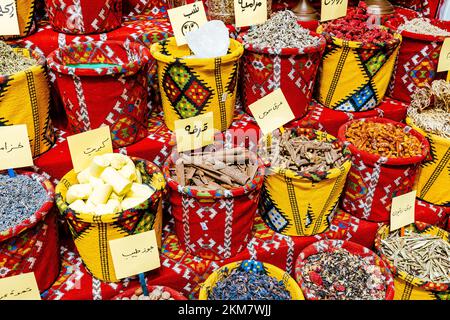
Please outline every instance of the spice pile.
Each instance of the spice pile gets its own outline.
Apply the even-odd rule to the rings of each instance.
[[[262,150],[263,153],[267,152],[271,161],[271,166],[275,168],[288,169],[292,170],[300,174],[304,173],[325,172],[339,167],[345,162],[345,158],[342,152],[341,148],[330,142],[310,139],[306,136],[291,136],[291,131],[287,130],[280,137],[272,137],[272,144],[266,151]]]
[[[381,123],[369,121],[355,121],[349,125],[345,133],[347,140],[355,146],[359,150],[369,152],[369,153],[389,158],[404,158],[418,156],[422,155],[422,146],[418,138],[405,132],[403,127],[401,126],[390,123]]]
[[[120,300],[174,300],[174,298],[172,297],[170,292],[166,291],[164,291],[163,287],[155,287],[151,292],[150,291],[148,296],[143,295],[143,290],[140,286],[130,298],[126,297],[121,298]]]
[[[15,52],[11,47],[4,42],[0,40],[0,75],[10,75],[26,70],[33,65],[37,65],[37,61],[31,58],[27,58],[20,54]]]
[[[46,191],[42,185],[37,181],[28,176],[22,175],[18,175],[12,178],[5,175],[0,175],[0,232],[6,230],[19,224],[39,210],[48,198]]]
[[[428,133],[432,133],[445,138],[450,138],[450,84],[443,80],[434,80],[431,86],[427,85],[418,89],[412,96],[412,100],[407,112],[414,124]]]
[[[243,186],[253,179],[258,169],[256,158],[243,148],[238,147],[231,149],[225,149],[214,152],[188,155],[181,153],[180,158],[176,161],[175,167],[170,170],[175,173],[176,181],[183,186],[192,186],[195,188],[210,190],[225,189],[230,189]]]
[[[337,19],[327,23],[323,24],[324,32],[340,39],[368,43],[373,43],[377,44],[389,41],[394,39],[393,34],[388,30],[376,25],[369,26],[367,22],[370,16],[367,12],[367,5],[363,2],[359,2],[358,7],[348,10],[347,16]]]
[[[279,281],[275,278],[263,273],[248,272],[238,268],[232,270],[227,277],[220,281],[216,282],[208,297],[208,300],[290,300],[291,296],[289,291],[287,291],[282,281]]]
[[[450,36],[450,32],[440,28],[432,24],[428,18],[414,18],[414,19],[407,21],[398,27],[397,30],[399,32],[405,31],[424,35],[439,36],[446,37]]]
[[[323,252],[307,257],[305,263],[301,268],[301,272],[303,279],[303,284],[307,287],[311,294],[319,299],[332,300],[384,300],[386,293],[386,288],[385,279],[379,267],[370,262],[365,258],[355,255],[344,249],[338,249],[332,252]]]
[[[90,166],[79,173],[77,177],[79,183],[69,187],[66,196],[66,201],[71,209],[78,213],[91,214],[113,214],[133,208],[139,205],[148,199],[156,191],[147,185],[142,183],[142,179],[140,171],[136,168],[132,160],[128,157],[121,154],[113,153],[94,157]]]
[[[292,48],[302,49],[313,46],[318,46],[320,42],[320,38],[316,36],[312,36],[309,30],[301,27],[298,23],[296,15],[292,11],[287,10],[274,13],[264,24],[253,26],[250,29],[243,37],[244,42],[252,45],[256,47],[264,48],[268,47],[277,49]]]
[[[450,283],[450,244],[439,237],[425,234],[419,234],[415,233],[410,230],[405,230],[405,236],[400,236],[400,230],[390,234],[388,238],[381,240],[381,252],[393,263],[395,267],[422,280],[429,281],[436,283]]]

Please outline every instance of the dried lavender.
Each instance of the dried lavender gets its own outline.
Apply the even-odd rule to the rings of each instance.
[[[248,272],[240,269],[234,269],[222,280],[217,282],[211,291],[208,296],[208,300],[290,300],[291,298],[290,292],[286,290],[285,286],[282,281],[279,281],[275,278],[263,273]],[[225,269],[225,273],[229,270]]]
[[[37,181],[28,176],[18,175],[13,178],[4,175],[0,175],[0,232],[6,230],[19,224],[24,220],[28,218],[38,210],[48,198],[46,191],[42,185]]]
[[[369,261],[370,257],[361,257],[351,253],[344,249],[338,249],[332,252],[323,252],[307,257],[306,262],[301,269],[304,285],[309,289],[310,293],[319,299],[332,300],[384,300],[386,293],[386,287],[385,280],[380,268]]]
[[[268,47],[277,49],[288,48],[294,48],[303,49],[312,46],[318,46],[321,38],[311,35],[309,30],[301,27],[298,23],[296,15],[291,10],[284,10],[273,14],[264,24],[253,26],[250,29],[243,37],[244,42],[260,48]]]
[[[433,25],[430,20],[431,19],[425,18],[414,18],[414,19],[407,21],[401,25],[397,28],[398,32],[405,31],[424,35],[439,36],[447,37],[450,36],[450,32]]]
[[[21,54],[17,53],[8,45],[4,42],[0,40],[0,75],[10,75],[27,69],[32,66],[38,64],[34,59],[25,57]]]
[[[382,244],[381,249],[382,253],[388,257],[392,262],[396,268],[423,280],[438,283],[450,283],[450,244],[439,237],[426,234],[419,234],[406,229],[404,236],[400,236],[399,230],[390,234],[389,237],[381,241]]]

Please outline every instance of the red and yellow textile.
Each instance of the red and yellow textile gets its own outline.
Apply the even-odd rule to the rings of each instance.
[[[301,50],[294,48],[284,48],[279,50],[267,47],[263,48],[257,47],[245,42],[243,38],[247,32],[239,34],[238,41],[244,45],[245,51],[242,58],[241,77],[241,98],[247,113],[252,114],[248,106],[277,89],[281,89],[294,114],[295,119],[299,119],[305,115],[312,98],[316,77],[317,70],[320,64],[321,59],[325,49],[326,40],[320,35],[320,43],[314,47],[308,47]],[[312,35],[319,36],[313,32]]]
[[[429,144],[425,137],[416,131],[405,125],[387,119],[379,118],[370,118],[351,121],[345,124],[339,129],[338,138],[346,143],[353,155],[352,166],[348,175],[343,197],[342,200],[342,209],[351,214],[361,219],[377,222],[390,222],[390,210],[392,202],[392,198],[412,191],[414,186],[420,163],[425,159],[429,152]],[[422,145],[422,155],[408,158],[387,158],[359,150],[352,144],[348,143],[346,136],[347,127],[354,121],[368,121],[382,123],[390,123],[404,127],[404,131],[417,137]]]
[[[47,13],[50,22],[54,31],[70,34],[86,34],[107,32],[120,27],[122,19],[122,0],[45,0]]]
[[[46,201],[39,210],[16,226],[0,232],[0,278],[12,276],[23,273],[34,272],[39,289],[42,293],[51,286],[59,274],[60,263],[58,233],[58,229],[56,215],[54,208],[54,199],[55,193],[53,184],[42,175],[35,173],[19,171],[16,173],[29,176],[42,184],[46,191],[47,197]]]

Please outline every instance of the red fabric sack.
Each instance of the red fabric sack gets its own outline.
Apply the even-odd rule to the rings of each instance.
[[[398,196],[411,192],[413,189],[420,163],[425,159],[429,152],[429,143],[420,133],[403,124],[382,118],[371,118],[367,119],[361,119],[348,122],[339,128],[338,138],[347,144],[353,156],[352,164],[344,190],[342,202],[342,209],[358,218],[375,222],[384,222],[388,223],[390,220],[390,210],[392,202],[392,198]],[[368,121],[382,123],[391,123],[403,127],[405,132],[413,135],[418,138],[422,145],[422,155],[408,158],[387,158],[359,150],[352,144],[347,141],[345,134],[348,127],[351,123],[357,121]]]
[[[110,41],[103,41],[86,43],[74,43],[54,51],[47,58],[49,67],[56,76],[55,84],[67,115],[70,131],[74,134],[97,128],[104,124],[110,127],[114,148],[127,146],[137,142],[147,136],[147,126],[150,109],[148,108],[147,75],[150,53],[147,47],[135,43]],[[86,64],[97,64],[95,63],[110,64],[112,65],[95,68],[73,67],[69,65]]]
[[[122,16],[122,0],[45,0],[47,13],[48,17],[53,29],[58,32],[73,34],[86,34],[106,32],[113,30],[121,26]]]
[[[151,15],[154,17],[162,17],[167,16],[167,12],[168,6],[167,0],[123,0],[123,14],[125,15],[132,16],[144,14]]]
[[[438,73],[437,70],[440,53],[445,37],[439,36],[424,35],[403,31],[401,33],[403,40],[400,46],[400,51],[398,57],[398,61],[392,76],[388,91],[388,95],[394,99],[409,103],[411,102],[411,96],[418,88],[432,83],[435,79],[445,79],[447,72],[442,72]],[[450,31],[450,22],[431,19],[432,24],[444,30]],[[387,22],[385,25],[395,30],[403,23],[403,19],[395,19]]]
[[[58,238],[57,217],[53,203],[55,194],[53,184],[43,176],[36,173],[17,171],[18,174],[30,176],[35,180],[40,182],[47,192],[47,199],[40,209],[18,225],[0,233],[0,278],[10,277],[24,273],[34,272],[38,286],[41,293],[50,288],[58,276],[60,267],[59,243]]]
[[[253,180],[249,182],[243,187],[235,188],[231,190],[223,190],[199,191],[187,186],[182,186],[173,179],[169,170],[176,159],[169,157],[163,166],[163,173],[169,189],[169,200],[171,207],[171,213],[175,220],[175,232],[184,250],[193,255],[210,260],[218,260],[227,259],[236,255],[245,249],[252,236],[253,223],[257,209],[264,177],[265,168],[261,160],[259,160],[259,168]]]
[[[326,39],[320,36],[320,42],[318,46],[312,46],[301,50],[293,48],[285,48],[278,50],[268,47],[260,48],[244,42],[243,37],[247,32],[243,32],[239,36],[237,40],[244,45],[245,51],[242,60],[242,90],[241,95],[244,107],[247,113],[252,114],[248,107],[253,103],[275,90],[281,88],[294,114],[296,119],[303,117],[306,113],[311,100],[317,72],[326,44]],[[311,32],[312,35],[319,36],[315,33]]]

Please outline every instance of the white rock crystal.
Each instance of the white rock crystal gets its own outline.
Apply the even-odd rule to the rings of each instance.
[[[187,34],[186,39],[189,48],[193,51],[194,55],[187,58],[214,58],[226,55],[230,44],[229,32],[228,29],[222,21],[216,20],[211,20],[198,29]]]

